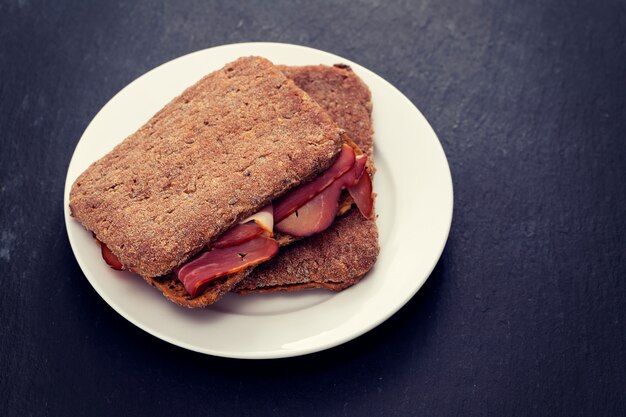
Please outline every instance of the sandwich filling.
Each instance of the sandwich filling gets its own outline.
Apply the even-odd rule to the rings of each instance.
[[[270,259],[278,253],[279,243],[274,238],[274,229],[281,234],[297,238],[305,237],[322,232],[330,226],[337,215],[342,190],[346,189],[364,217],[371,218],[373,211],[372,185],[370,177],[366,170],[367,155],[357,155],[351,146],[344,144],[339,155],[333,164],[314,180],[296,188],[222,234],[191,260],[176,268],[174,272],[192,298],[201,294],[208,283],[217,278],[232,274]],[[102,242],[102,254],[105,261],[114,269],[123,269],[123,265]]]

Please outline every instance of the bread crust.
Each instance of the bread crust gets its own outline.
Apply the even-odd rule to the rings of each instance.
[[[169,103],[138,130],[80,175],[73,185],[70,195],[70,209],[74,217],[108,246],[126,268],[145,277],[160,277],[184,262],[233,225],[298,184],[315,176],[330,165],[341,148],[342,132],[327,113],[268,60],[257,57],[241,58],[206,76]],[[147,278],[154,286],[155,278]]]

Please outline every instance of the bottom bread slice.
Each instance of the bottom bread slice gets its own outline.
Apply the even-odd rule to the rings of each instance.
[[[364,218],[357,209],[352,209],[344,216],[337,219],[331,228],[319,234],[297,242],[281,250],[279,255],[257,267],[235,287],[234,291],[241,293],[287,291],[292,291],[310,288],[324,288],[335,291],[340,291],[358,282],[373,266],[379,253],[378,234],[375,222]]]

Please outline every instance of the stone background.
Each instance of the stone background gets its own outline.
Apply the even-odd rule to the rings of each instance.
[[[0,269],[3,273],[0,301],[0,416],[210,415],[215,416],[425,415],[432,416],[626,416],[626,134],[626,4],[622,1],[363,1],[343,2],[313,1],[19,1],[0,1]],[[399,313],[371,332],[338,348],[305,357],[270,361],[228,360],[189,352],[156,339],[120,317],[94,291],[75,262],[65,231],[62,202],[65,175],[74,147],[92,117],[120,89],[147,70],[183,54],[208,47],[245,41],[271,41],[301,44],[333,52],[364,65],[395,85],[420,108],[439,136],[449,160],[455,187],[455,211],[451,234],[441,260],[424,287]]]

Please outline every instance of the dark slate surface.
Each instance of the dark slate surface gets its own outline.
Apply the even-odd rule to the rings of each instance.
[[[308,1],[251,2],[244,6],[236,2],[82,2],[0,1],[0,264],[3,278],[0,299],[0,416],[190,415],[239,416],[372,415],[617,416],[626,414],[626,260],[626,122],[626,7],[624,2],[518,1],[359,1],[334,4]],[[291,42],[328,50],[365,65],[399,87],[422,111],[438,133],[449,158],[455,186],[455,215],[448,245],[432,276],[414,299],[385,324],[355,341],[323,353],[288,360],[249,362],[202,356],[162,342],[133,326],[112,310],[89,285],[75,261],[65,233],[62,206],[64,178],[72,152],[88,122],[113,94],[142,73],[172,58],[210,46],[252,40]]]

